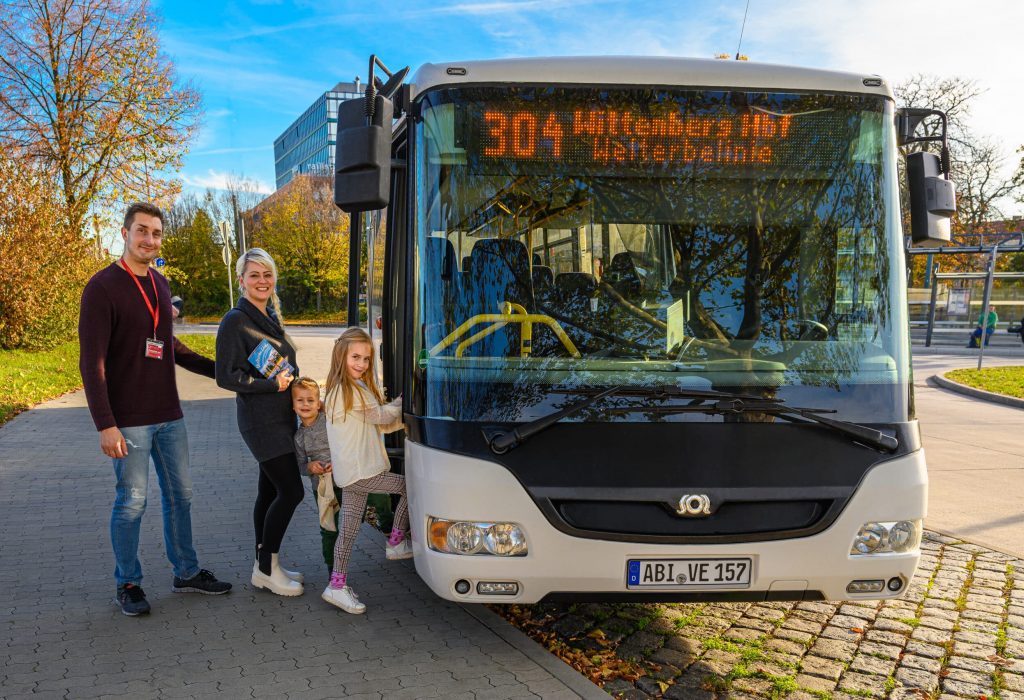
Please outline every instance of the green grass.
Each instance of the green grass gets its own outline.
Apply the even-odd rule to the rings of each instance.
[[[10,351],[0,350],[0,420],[1,425],[19,413],[38,403],[77,389],[82,385],[78,366],[79,350],[77,341],[72,341],[46,351],[34,352],[16,350]]]
[[[46,351],[33,352],[17,350],[10,351],[0,350],[0,426],[21,412],[37,404],[81,388],[82,384],[78,365],[79,357],[79,347],[77,339]],[[215,335],[183,335],[178,338],[193,350],[213,358]]]
[[[311,310],[293,313],[285,313],[285,322],[286,326],[294,325],[299,326],[335,326],[344,327],[348,325],[347,309],[334,311],[319,311]],[[184,322],[191,324],[218,324],[223,317],[223,313],[219,314],[207,314],[185,315]],[[367,316],[366,306],[360,306],[360,325],[366,324]]]
[[[956,382],[979,389],[1017,398],[1024,398],[1024,366],[1009,366],[1005,367],[991,367],[980,370],[972,369],[958,369],[946,373],[945,377]]]
[[[183,334],[178,336],[179,340],[191,349],[196,352],[211,358],[215,357],[215,344],[216,336],[212,334],[207,335],[201,334]]]

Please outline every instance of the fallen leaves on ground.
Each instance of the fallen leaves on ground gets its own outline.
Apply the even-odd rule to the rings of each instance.
[[[540,644],[557,657],[578,671],[599,686],[616,679],[634,682],[646,673],[644,666],[636,662],[619,659],[602,629],[595,629],[580,638],[564,639],[545,627],[557,618],[532,606],[504,605],[490,608]],[[575,646],[573,642],[584,638],[589,638],[606,648],[596,651]]]

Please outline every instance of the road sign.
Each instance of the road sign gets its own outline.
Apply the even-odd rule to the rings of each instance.
[[[158,267],[162,267],[166,265],[166,261],[163,257],[158,257],[155,261],[155,265]]]

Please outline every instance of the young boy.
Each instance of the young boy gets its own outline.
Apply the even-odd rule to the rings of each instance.
[[[318,482],[322,479],[328,479],[336,497],[337,503],[341,502],[341,490],[334,485],[331,470],[331,459],[326,427],[326,416],[321,410],[320,388],[316,381],[308,377],[301,377],[292,382],[291,388],[293,409],[301,422],[294,438],[297,461],[300,466],[309,475],[314,497],[317,498]],[[320,527],[323,556],[329,571],[333,563],[333,550],[338,536],[337,527],[337,508],[333,515],[335,526],[333,531]]]

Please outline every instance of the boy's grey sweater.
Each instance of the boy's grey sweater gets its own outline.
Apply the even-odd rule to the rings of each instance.
[[[301,472],[305,473],[307,464],[312,461],[319,461],[323,463],[330,463],[331,457],[326,427],[326,415],[321,411],[313,424],[306,426],[300,423],[294,438],[296,456]]]

